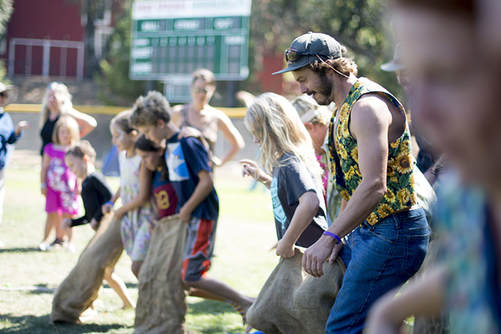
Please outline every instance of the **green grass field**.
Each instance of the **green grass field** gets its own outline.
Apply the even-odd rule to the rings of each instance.
[[[70,253],[63,249],[55,249],[48,252],[40,252],[37,247],[41,239],[45,220],[44,199],[39,192],[39,157],[33,152],[16,152],[7,173],[7,191],[4,208],[4,218],[0,228],[0,239],[5,245],[0,251],[0,333],[129,333],[133,332],[134,311],[121,309],[121,300],[106,284],[101,290],[96,308],[99,314],[84,325],[52,325],[49,320],[53,291],[74,266],[80,253],[94,233],[87,225],[75,229],[76,253]],[[230,166],[216,172],[216,187],[219,194],[221,206],[215,253],[210,276],[222,280],[238,290],[251,296],[256,296],[278,259],[270,249],[276,241],[269,194],[259,189],[249,192],[249,181],[241,178],[238,166]],[[240,315],[226,304],[189,297],[188,301],[187,329],[202,333],[237,333],[245,331]],[[132,297],[137,298],[137,282],[130,270],[130,260],[124,252],[115,270],[125,282]],[[118,184],[118,179],[110,177],[109,182],[115,189]]]

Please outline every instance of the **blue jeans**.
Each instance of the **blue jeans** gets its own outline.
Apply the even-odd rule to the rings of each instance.
[[[430,232],[423,208],[395,214],[386,218],[373,226],[365,222],[351,233],[340,255],[346,266],[346,270],[341,289],[331,310],[326,326],[326,333],[362,333],[369,309],[376,300],[390,290],[403,284],[418,271],[424,259],[428,245]]]

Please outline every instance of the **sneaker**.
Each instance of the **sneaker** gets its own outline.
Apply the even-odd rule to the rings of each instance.
[[[56,238],[50,245],[51,247],[56,246],[63,246],[64,244],[64,240]]]
[[[51,245],[47,242],[43,242],[39,244],[39,249],[42,251],[48,251],[50,249]]]
[[[68,242],[64,244],[64,246],[68,252],[73,253],[75,252],[75,247],[73,243],[70,243]]]

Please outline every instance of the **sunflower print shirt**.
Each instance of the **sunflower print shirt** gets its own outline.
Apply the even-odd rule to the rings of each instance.
[[[348,200],[361,182],[362,178],[358,162],[358,145],[356,140],[349,131],[350,115],[354,104],[365,94],[378,94],[385,97],[392,103],[405,115],[403,107],[397,99],[381,86],[365,78],[359,78],[350,91],[337,113],[338,117],[337,126],[335,122],[336,111],[333,115],[329,128],[329,156],[331,172],[330,182],[335,184],[343,199]],[[410,147],[411,137],[407,123],[403,134],[395,141],[390,143],[387,170],[387,192],[375,209],[367,218],[367,222],[372,225],[395,213],[410,209],[417,201],[414,188],[413,167],[413,160]]]

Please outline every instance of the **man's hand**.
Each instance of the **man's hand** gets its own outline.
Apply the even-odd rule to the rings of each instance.
[[[292,244],[288,242],[283,238],[278,242],[276,249],[276,254],[277,256],[281,256],[283,258],[289,258],[294,256],[295,254],[294,244]]]
[[[331,237],[323,236],[305,251],[302,262],[303,267],[306,272],[311,275],[315,277],[319,277],[323,275],[323,264],[328,258],[331,263],[336,259],[339,252],[342,247],[342,244],[335,244],[335,242]]]

